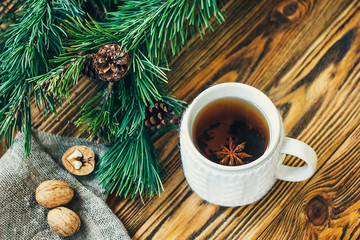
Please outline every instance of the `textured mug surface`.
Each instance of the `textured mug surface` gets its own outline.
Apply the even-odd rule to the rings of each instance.
[[[315,173],[317,158],[315,152],[306,144],[297,140],[285,137],[283,123],[280,115],[276,107],[267,96],[260,91],[248,85],[237,83],[223,83],[210,87],[197,96],[185,112],[182,118],[180,129],[180,149],[183,169],[187,181],[192,190],[205,200],[216,205],[227,206],[239,206],[249,204],[262,198],[271,188],[277,179],[281,179],[291,181],[301,181],[306,179]],[[266,120],[269,128],[270,136],[269,143],[266,150],[262,156],[250,163],[239,166],[226,166],[215,163],[204,157],[196,148],[193,142],[192,130],[195,118],[200,111],[211,102],[217,100],[230,97],[240,99],[246,101],[255,107],[262,113]],[[308,164],[303,167],[289,167],[282,164],[286,154],[291,154],[301,158]]]

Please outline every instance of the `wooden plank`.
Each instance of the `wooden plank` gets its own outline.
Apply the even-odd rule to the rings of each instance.
[[[360,235],[360,160],[359,142],[360,136],[360,124],[351,135],[324,165],[312,180],[301,189],[296,198],[289,202],[286,206],[260,236],[259,239],[266,239],[280,237],[283,239],[359,239]]]
[[[319,156],[319,166],[320,168],[359,123],[360,110],[358,106],[360,99],[360,88],[359,83],[360,34],[358,30],[360,22],[359,2],[354,1],[315,42],[306,53],[292,68],[288,73],[269,89],[268,94],[282,111],[285,121],[285,127],[290,136],[298,138],[315,148]],[[278,181],[274,187],[264,199],[248,206],[236,208],[224,208],[205,203],[189,190],[186,184],[182,184],[174,190],[164,202],[159,200],[161,202],[156,210],[134,235],[134,239],[168,239],[181,234],[182,238],[239,239],[251,239],[256,237],[266,228],[288,203],[291,199],[295,198],[305,183],[293,183]],[[294,165],[299,165],[299,161],[289,157],[287,163]],[[170,178],[165,187],[172,185]],[[174,172],[175,177],[183,172]]]
[[[291,106],[285,117],[285,125],[290,136],[297,137],[313,146],[319,155],[319,167],[324,163],[347,137],[354,127],[359,124],[359,101],[360,53],[359,49],[360,43],[360,32],[358,31],[360,24],[359,2],[354,2],[318,40],[308,52],[280,82],[278,86],[272,89],[269,94],[279,106]],[[271,222],[274,216],[278,215],[278,219],[283,218],[282,208],[286,206],[289,198],[296,202],[300,201],[298,190],[303,184],[291,184],[279,181],[266,200],[252,207],[251,211],[258,211],[266,206],[273,216],[263,215],[255,215],[251,217],[246,216],[237,227],[224,236],[229,238],[255,237]],[[256,231],[244,232],[250,225],[262,224]],[[294,163],[294,159],[290,158],[287,163]],[[332,174],[328,173],[328,179],[332,179]],[[274,203],[268,202],[277,199]],[[278,232],[278,236],[283,236]]]
[[[211,84],[230,81],[246,82],[265,91],[285,73],[286,73],[307,48],[314,41],[351,1],[314,1],[278,0],[276,1],[229,1],[226,7],[226,22],[220,26],[216,26],[214,33],[206,35],[203,41],[196,41],[190,46],[191,50],[183,53],[172,65],[172,70],[169,75],[169,84],[174,90],[176,96],[190,102],[197,94]]]
[[[3,154],[4,150],[4,141],[0,142],[0,158]]]

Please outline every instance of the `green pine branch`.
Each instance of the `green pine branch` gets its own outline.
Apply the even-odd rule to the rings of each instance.
[[[133,0],[127,1],[116,11],[108,14],[108,22],[102,23],[116,35],[121,36],[121,44],[127,46],[129,50],[135,49],[140,45],[145,43],[149,59],[153,62],[157,64],[168,60],[168,56],[171,57],[179,53],[182,48],[186,47],[189,35],[194,36],[198,33],[202,37],[205,33],[207,29],[213,30],[210,20],[214,18],[219,24],[224,21],[224,17],[218,7],[216,0],[204,0],[186,1],[170,0],[166,1],[158,0]]]
[[[68,40],[64,42],[64,49],[66,52],[65,56],[78,56],[79,52],[86,53],[93,53],[102,46],[109,43],[118,43],[118,36],[114,35],[108,31],[97,22],[88,15],[89,19],[83,21],[79,18],[71,18],[65,21],[62,27],[65,30],[68,37]]]
[[[160,177],[160,167],[157,155],[153,145],[153,138],[158,136],[161,131],[150,131],[144,125],[146,108],[159,101],[163,102],[174,108],[175,115],[180,114],[185,103],[170,96],[166,87],[167,81],[166,73],[169,69],[165,67],[169,59],[179,52],[185,47],[190,37],[198,34],[202,36],[207,29],[212,29],[211,23],[213,18],[219,23],[225,20],[215,0],[198,0],[192,1],[170,0],[166,1],[154,0],[131,0],[125,2],[113,13],[108,12],[108,17],[104,23],[93,20],[89,15],[89,20],[84,20],[75,14],[70,14],[61,26],[61,35],[66,36],[61,44],[62,54],[58,55],[48,63],[49,68],[38,74],[28,74],[26,83],[34,85],[34,91],[48,90],[46,95],[38,95],[39,100],[52,94],[51,100],[61,96],[69,97],[69,90],[77,84],[88,57],[97,52],[100,47],[106,44],[115,43],[120,44],[131,57],[128,76],[122,80],[105,86],[93,97],[88,99],[81,107],[81,115],[76,122],[77,126],[82,126],[83,130],[90,132],[89,138],[95,138],[114,143],[108,152],[100,159],[97,177],[106,192],[114,192],[118,195],[135,197],[138,193],[142,196],[151,196],[155,194],[160,194],[163,189]],[[44,106],[53,106],[44,102],[39,101]],[[62,0],[61,3],[67,3],[71,0]],[[68,10],[73,13],[77,12]]]
[[[44,114],[51,112],[55,112],[56,106],[60,105],[58,96],[51,93],[47,93],[43,92],[43,88],[35,88],[33,83],[26,80],[48,71],[53,67],[49,64],[48,60],[63,53],[61,37],[65,32],[57,25],[61,23],[56,21],[62,19],[62,14],[77,15],[75,12],[67,11],[64,7],[74,10],[76,9],[73,4],[77,4],[72,0],[65,0],[53,1],[53,7],[47,0],[37,0],[31,1],[23,1],[19,8],[21,11],[17,20],[9,29],[1,34],[1,38],[5,39],[2,46],[2,52],[0,55],[0,69],[2,73],[0,77],[0,95],[3,99],[3,107],[0,112],[0,140],[5,140],[5,150],[11,146],[14,136],[17,130],[25,132],[25,154],[29,156],[30,150],[31,126],[30,98],[35,97],[35,106],[41,109]],[[81,15],[81,10],[77,12]]]
[[[52,6],[51,6],[55,22],[61,23],[65,20],[63,19],[67,19],[70,17],[74,18],[76,17],[82,19],[82,17],[85,13],[84,12],[78,3],[74,0],[55,0],[57,1],[52,1]]]
[[[85,56],[78,56],[73,59],[70,57],[61,57],[66,60],[59,66],[44,74],[31,78],[27,79],[28,82],[36,83],[34,89],[37,90],[42,89],[46,91],[50,94],[54,94],[58,96],[63,97],[69,98],[69,92],[72,87],[76,85],[81,77],[81,71],[84,64]],[[55,62],[59,59],[53,59],[52,63]]]
[[[22,20],[11,27],[4,35],[7,40],[5,43],[5,51],[0,56],[1,68],[11,72],[16,72],[19,68],[29,76],[35,76],[41,73],[49,70],[49,66],[47,60],[62,53],[61,38],[58,32],[59,28],[52,23],[51,9],[46,0],[37,0],[32,3],[22,16]]]
[[[158,66],[154,64],[139,50],[132,52],[132,61],[131,68],[132,72],[131,76],[133,81],[137,85],[137,89],[139,92],[139,96],[143,101],[146,106],[150,103],[153,103],[153,100],[160,100],[165,93],[162,87],[167,81],[167,77],[165,71],[169,71],[169,69]]]
[[[119,128],[119,124],[118,117],[116,113],[118,106],[117,107],[116,94],[117,90],[116,90],[113,82],[108,84],[107,89],[102,89],[102,93],[94,96],[87,100],[81,107],[82,111],[81,115],[75,123],[78,126],[83,126],[81,134],[86,131],[89,133],[88,138],[92,140],[92,141],[96,139],[97,143],[104,142],[108,144],[112,143],[115,135]]]
[[[138,195],[147,197],[152,196],[155,194],[160,194],[163,190],[161,179],[159,174],[160,170],[158,164],[156,151],[151,141],[150,137],[146,129],[144,129],[135,136],[123,139],[114,140],[114,144],[110,149],[99,161],[99,169],[97,172],[97,178],[99,182],[104,188],[106,193],[111,193],[115,192],[116,195],[120,195],[126,197],[129,193],[132,198]]]
[[[145,71],[139,66],[133,67],[133,71],[128,82],[122,82],[118,83],[120,88],[119,95],[119,99],[120,106],[114,116],[118,119],[119,127],[114,134],[115,138],[114,145],[100,160],[99,167],[97,174],[100,183],[106,191],[111,193],[116,190],[115,194],[125,197],[131,192],[131,197],[135,197],[137,194],[147,196],[153,196],[153,194],[160,194],[163,189],[160,177],[160,167],[158,161],[158,157],[153,145],[153,140],[151,136],[156,137],[160,131],[155,131],[151,133],[144,127],[145,115],[145,110],[148,105],[154,105],[154,100],[160,100],[174,108],[175,115],[181,114],[183,107],[183,102],[166,95],[162,88],[157,89],[153,83],[148,85],[146,81],[142,80],[149,73],[157,75],[152,71]],[[135,60],[133,64],[137,64]],[[152,69],[148,65],[147,68]],[[138,74],[142,71],[142,75]]]
[[[194,36],[198,34],[202,37],[208,29],[212,30],[212,19],[215,18],[216,22],[220,24],[224,21],[224,17],[219,8],[216,0],[200,0],[188,2],[187,1],[171,0],[166,1],[158,0],[130,0],[119,6],[118,10],[113,12],[109,12],[105,22],[98,22],[94,20],[89,16],[89,20],[83,22],[79,19],[74,18],[67,20],[63,27],[67,33],[69,39],[66,43],[64,48],[68,55],[76,56],[79,52],[89,53],[93,52],[103,45],[110,43],[118,43],[128,51],[145,48],[146,56],[152,63],[158,65],[168,61],[172,57],[186,47],[189,39],[189,35]]]
[[[18,91],[6,92],[8,94],[0,94],[0,96],[4,96],[2,107],[0,111],[0,132],[1,140],[5,140],[5,144],[4,149],[9,148],[12,144],[17,128],[21,130],[27,130],[30,124],[28,116],[29,116],[29,109],[27,108],[29,105],[29,85],[23,84],[20,80],[19,82],[14,82],[12,86]],[[28,155],[30,147],[25,141],[25,149]],[[28,138],[30,136],[24,135]],[[26,114],[27,117],[25,117],[25,112]],[[2,87],[5,85],[0,85]],[[4,90],[2,88],[0,90]]]
[[[114,138],[114,146],[101,158],[97,175],[100,182],[106,192],[112,192],[116,190],[116,195],[126,196],[131,192],[132,198],[137,194],[148,196],[161,193],[160,167],[158,163],[151,136],[158,137],[160,131],[151,132],[144,127],[145,108],[157,101],[162,101],[174,107],[176,114],[180,114],[183,109],[183,102],[172,97],[165,91],[167,81],[166,72],[170,70],[160,65],[167,62],[167,58],[173,56],[186,46],[189,35],[204,34],[206,29],[211,29],[210,20],[214,17],[220,24],[224,19],[215,1],[194,1],[190,3],[185,1],[168,0],[170,1],[126,1],[116,12],[108,13],[107,23],[100,23],[90,18],[84,21],[74,18],[66,21],[63,27],[69,37],[68,41],[64,43],[65,54],[57,59],[63,65],[71,58],[77,58],[80,54],[93,54],[103,45],[111,43],[119,43],[131,56],[130,72],[128,77],[122,81],[114,83],[114,90],[110,96],[107,90],[83,103],[81,115],[75,124],[83,126],[83,131],[90,131],[90,139],[95,137],[109,142]],[[64,77],[58,80],[68,82],[68,78]],[[49,76],[54,76],[59,69]],[[116,111],[111,110],[116,106]]]
[[[163,89],[163,85],[167,82],[166,75],[163,68],[156,66],[149,61],[141,51],[131,52],[132,59],[129,77],[119,82],[109,83],[107,88],[102,93],[95,96],[87,101],[81,106],[82,110],[81,115],[76,123],[78,126],[83,125],[83,131],[90,132],[89,138],[100,140],[107,142],[114,142],[115,145],[111,148],[110,153],[101,158],[97,174],[103,187],[106,192],[112,192],[117,188],[116,195],[120,194],[125,197],[131,192],[132,198],[138,194],[146,196],[151,196],[154,194],[160,194],[162,187],[160,179],[160,167],[157,160],[157,154],[153,146],[153,141],[150,136],[156,136],[155,131],[150,135],[149,130],[144,128],[145,114],[146,106],[153,105],[155,101],[162,101],[170,106],[174,109],[176,115],[181,113],[183,109],[183,102],[175,99],[167,94]],[[135,162],[140,161],[145,166],[138,169],[132,169]],[[116,167],[116,174],[109,177],[109,171],[113,171]],[[121,148],[128,148],[128,152],[122,152]],[[124,175],[124,171],[128,173],[134,170],[134,173]],[[134,174],[140,177],[134,179],[131,174]],[[140,140],[142,148],[137,147]],[[148,174],[150,177],[143,177],[143,174]],[[118,163],[120,158],[123,164]],[[113,162],[117,165],[108,165]],[[122,175],[122,181],[118,178]],[[140,158],[145,155],[145,159]]]

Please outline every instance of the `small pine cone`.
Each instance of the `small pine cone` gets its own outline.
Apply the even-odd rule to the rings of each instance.
[[[94,54],[87,54],[84,59],[83,62],[84,60],[83,68],[82,66],[81,73],[82,75],[88,78],[93,79],[95,78],[95,71],[93,65],[93,60]]]
[[[173,107],[170,106],[163,102],[155,102],[154,106],[151,106],[147,107],[145,115],[146,116],[145,121],[144,123],[146,127],[152,130],[159,129],[160,129],[164,126],[169,123],[171,123],[174,121],[173,117],[175,116],[175,112]]]
[[[125,51],[123,49],[120,45],[116,44],[109,44],[102,46],[94,56],[92,61],[95,72],[100,79],[104,81],[114,82],[125,78],[128,73],[129,66],[130,62],[130,58],[129,54]]]

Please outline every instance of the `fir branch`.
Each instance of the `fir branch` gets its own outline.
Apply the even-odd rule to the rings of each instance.
[[[92,140],[92,141],[96,139],[99,144],[101,140],[109,145],[113,140],[114,135],[118,130],[120,125],[117,117],[115,113],[117,108],[116,105],[116,101],[114,92],[114,82],[110,82],[107,87],[102,94],[99,94],[91,98],[87,101],[81,106],[82,114],[75,123],[77,126],[84,125],[81,134],[86,131],[90,133],[88,138]]]
[[[130,54],[131,60],[129,76],[122,81],[110,84],[108,88],[85,102],[82,106],[81,116],[75,124],[84,126],[83,130],[90,130],[90,138],[95,136],[109,142],[114,139],[114,144],[106,154],[100,159],[97,177],[107,193],[116,191],[116,195],[126,196],[131,193],[132,198],[137,194],[149,196],[161,193],[162,188],[157,157],[151,138],[157,136],[144,127],[145,109],[158,101],[165,102],[174,108],[178,115],[183,109],[183,103],[168,95],[165,89],[167,81],[166,72],[167,68],[162,67],[169,57],[173,56],[185,47],[190,33],[203,35],[206,29],[211,29],[210,20],[213,16],[219,22],[223,22],[223,17],[218,8],[215,0],[197,0],[189,2],[176,0],[161,1],[159,0],[149,1],[132,0],[124,2],[115,13],[111,13],[107,23],[99,23],[91,19],[83,21],[78,17],[71,17],[61,26],[68,38],[64,45],[65,52],[51,62],[61,65],[40,76],[33,76],[27,83],[36,84],[35,90],[48,88],[51,94],[67,96],[71,87],[76,85],[86,56],[90,56],[102,46],[109,43],[118,43]]]
[[[98,23],[89,16],[89,20],[85,20],[83,23],[80,18],[71,18],[65,21],[62,27],[66,32],[69,40],[65,43],[64,50],[66,50],[66,55],[76,55],[80,52],[89,53],[93,52],[102,46],[108,43],[118,43],[118,36],[114,35],[109,32]]]
[[[0,69],[3,73],[0,77],[0,95],[4,100],[3,107],[0,112],[0,140],[5,139],[5,149],[11,146],[15,134],[17,130],[23,131],[25,135],[25,154],[29,155],[30,151],[31,125],[30,99],[33,95],[35,99],[35,106],[42,109],[42,113],[55,112],[55,108],[60,104],[58,97],[50,93],[43,92],[43,88],[34,89],[32,82],[25,80],[49,71],[50,67],[48,60],[63,52],[62,48],[61,35],[65,33],[55,24],[54,16],[59,13],[60,5],[54,11],[49,1],[43,0],[36,0],[32,1],[28,0],[23,2],[20,8],[22,11],[16,23],[3,33],[2,37],[6,39],[3,45],[3,50],[0,56]],[[66,2],[70,3],[73,0],[61,0],[54,3],[64,2],[63,8]]]
[[[31,130],[30,107],[31,85],[25,81],[27,76],[33,76],[41,72],[48,70],[47,59],[57,54],[61,53],[60,37],[55,30],[51,22],[51,10],[47,2],[38,0],[33,2],[24,12],[19,23],[12,26],[4,35],[7,40],[4,47],[5,51],[0,56],[1,63],[0,68],[4,74],[0,78],[0,95],[5,97],[6,101],[5,106],[0,113],[0,138],[5,140],[5,149],[11,146],[14,135],[17,129],[24,131],[25,135],[25,152],[27,156],[30,152],[30,138]],[[52,51],[42,52],[51,48]]]
[[[125,139],[132,136],[138,132],[142,131],[144,119],[145,119],[145,113],[146,103],[142,99],[140,93],[136,84],[133,80],[128,82],[120,82],[119,85],[118,99],[120,106],[115,113],[117,117],[118,115],[120,126],[119,124],[119,129],[115,134],[116,138],[121,139]]]
[[[69,39],[64,48],[68,55],[74,55],[80,52],[91,53],[103,45],[110,43],[118,43],[129,52],[146,47],[146,55],[149,60],[157,65],[164,62],[167,63],[168,58],[167,54],[173,56],[186,46],[189,33],[193,36],[197,33],[202,37],[205,33],[206,29],[212,29],[211,20],[214,17],[218,23],[224,22],[224,16],[218,8],[215,0],[199,0],[190,2],[175,0],[164,1],[160,0],[149,0],[145,1],[141,0],[134,0],[130,1],[126,1],[119,7],[118,11],[108,13],[107,21],[103,23],[97,22],[90,17],[84,22],[77,18],[72,18],[65,23],[63,27],[68,35]]]
[[[129,78],[116,83],[109,83],[109,87],[101,94],[99,94],[90,99],[82,105],[82,114],[76,122],[77,125],[84,125],[83,131],[90,131],[90,139],[95,137],[110,143],[114,136],[115,138],[113,147],[106,153],[100,161],[100,168],[97,175],[100,180],[99,182],[107,192],[112,192],[117,189],[116,195],[121,195],[125,197],[131,192],[132,198],[138,194],[148,196],[155,194],[160,194],[162,188],[156,154],[151,138],[148,132],[144,127],[145,113],[146,106],[153,105],[153,100],[162,100],[174,108],[175,111],[178,115],[183,109],[183,102],[166,95],[161,86],[166,82],[166,76],[163,69],[152,64],[140,51],[132,54],[133,58],[132,67]]]
[[[52,7],[54,18],[55,18],[57,22],[61,23],[62,22],[69,17],[82,19],[83,15],[85,14],[80,5],[74,0],[55,0],[57,1],[52,1]]]
[[[126,1],[123,5],[119,7],[118,11],[109,13],[108,21],[105,26],[113,31],[115,35],[124,36],[121,40],[122,45],[128,46],[129,50],[135,49],[140,45],[146,43],[148,56],[152,62],[159,63],[167,60],[168,52],[172,57],[179,52],[187,43],[188,34],[191,33],[194,37],[196,30],[201,38],[207,29],[213,30],[210,21],[214,17],[219,24],[224,21],[224,16],[218,8],[216,0],[199,0],[189,2],[185,1],[171,0],[167,1],[157,0],[146,1],[135,0],[131,1]]]
[[[53,58],[53,56],[60,55],[62,52],[61,40],[59,32],[62,32],[59,27],[52,23],[52,16],[51,8],[46,0],[36,0],[26,9],[20,21],[9,29],[4,35],[7,40],[5,43],[5,51],[0,56],[1,68],[11,72],[16,72],[19,67],[29,76],[35,76],[49,70],[49,66],[47,60]]]
[[[115,141],[113,146],[110,149],[99,161],[99,168],[97,172],[97,178],[99,182],[104,188],[106,193],[112,193],[116,190],[116,195],[120,195],[126,197],[130,192],[132,198],[138,194],[141,196],[152,196],[155,194],[160,194],[163,190],[163,188],[159,172],[160,171],[157,160],[157,154],[150,137],[147,131],[145,129],[138,133],[138,135],[133,137]]]
[[[25,84],[20,81],[14,83],[13,87],[18,91],[4,92],[7,94],[0,94],[0,96],[4,96],[5,100],[3,104],[3,107],[0,111],[0,132],[1,140],[5,140],[5,144],[4,149],[5,150],[11,146],[16,132],[18,127],[21,130],[29,128],[30,123],[28,117],[24,118],[25,111],[29,117],[29,108],[27,108],[29,105],[29,100],[28,96],[29,92],[29,85]],[[30,149],[30,142],[25,142],[25,151],[28,156]],[[4,91],[3,88],[0,90]],[[0,85],[2,87],[5,85]]]
[[[77,84],[81,75],[81,70],[84,64],[84,60],[86,56],[79,56],[73,60],[71,57],[63,57],[62,59],[64,63],[48,72],[44,74],[31,78],[27,79],[27,81],[35,83],[35,90],[38,90],[42,88],[51,93],[58,96],[63,96],[69,99],[69,92],[71,88]],[[56,59],[52,61],[56,61]]]
[[[120,108],[113,114],[108,115],[113,117],[112,122],[117,124],[114,135],[116,139],[112,148],[102,157],[99,170],[97,173],[100,183],[106,191],[111,192],[117,189],[116,195],[121,195],[125,197],[132,191],[131,198],[138,194],[148,196],[161,193],[162,188],[157,157],[152,141],[147,129],[144,128],[145,112],[146,105],[153,105],[153,101],[152,97],[157,97],[157,100],[161,100],[173,107],[176,114],[179,114],[183,109],[183,102],[166,95],[160,88],[156,91],[160,96],[156,95],[151,87],[144,87],[142,91],[138,81],[134,81],[132,74],[128,82],[122,81],[117,84]],[[142,77],[147,74],[146,69],[157,68],[145,58],[143,64],[146,68],[142,69],[140,65],[134,68],[132,72],[135,76],[137,71],[144,71]],[[84,113],[89,117],[88,122],[95,123],[90,126],[96,126],[98,118],[103,119],[106,117],[93,117],[102,113],[91,111],[84,109]],[[155,73],[161,69],[157,69],[150,72],[159,78]],[[148,96],[149,100],[143,99],[143,95]],[[137,64],[142,63],[136,61],[132,64]],[[166,76],[164,75],[164,81]]]
[[[132,65],[131,63],[132,71],[132,75],[131,73],[132,80],[136,83],[139,96],[143,101],[146,106],[150,103],[153,103],[153,100],[160,100],[164,93],[161,88],[163,84],[167,83],[167,78],[165,73],[168,69],[157,66],[150,61],[140,50],[132,52]]]

